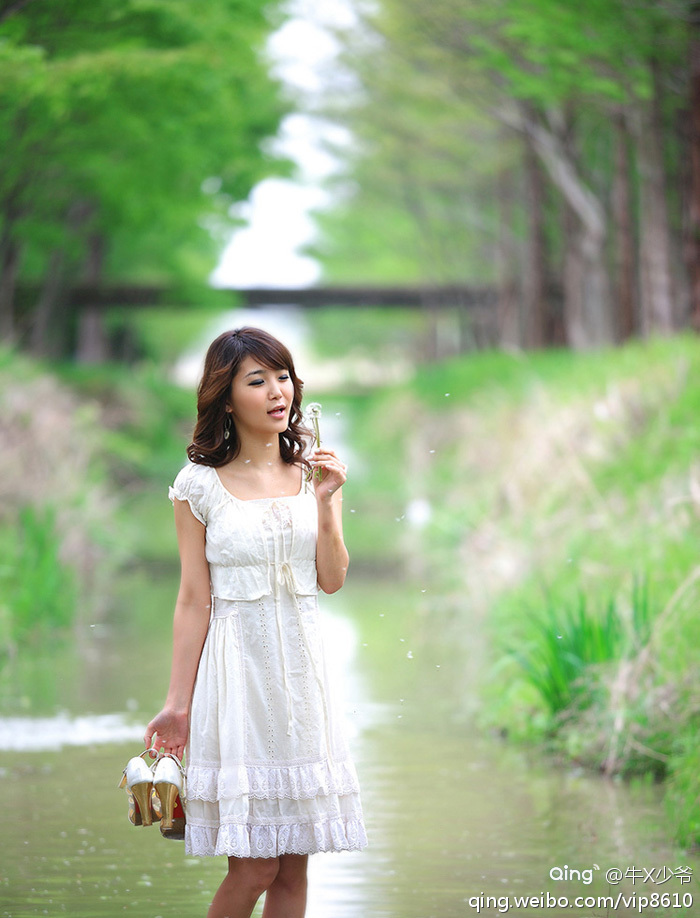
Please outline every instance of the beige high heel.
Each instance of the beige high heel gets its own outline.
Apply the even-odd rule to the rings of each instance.
[[[153,772],[153,785],[160,802],[162,813],[160,830],[163,836],[175,840],[183,840],[185,835],[185,826],[186,822],[184,802],[184,770],[180,761],[173,755],[169,753],[163,753],[158,759]]]
[[[118,787],[125,788],[129,802],[128,819],[134,826],[151,826],[154,820],[159,821],[162,816],[161,802],[154,788],[153,781],[154,776],[152,771],[143,759],[144,755],[148,754],[151,750],[146,750],[138,756],[131,758],[127,764]]]

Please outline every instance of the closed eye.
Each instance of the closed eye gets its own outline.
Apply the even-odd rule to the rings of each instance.
[[[260,378],[255,379],[250,381],[249,385],[254,386],[258,386],[264,384],[264,379]],[[289,379],[289,374],[285,374],[279,375],[278,379],[285,381]]]

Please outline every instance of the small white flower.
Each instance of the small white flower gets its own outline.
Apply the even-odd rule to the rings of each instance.
[[[313,402],[308,404],[304,412],[305,416],[311,423],[314,436],[314,446],[318,448],[321,444],[319,425],[319,418],[321,417],[322,407],[320,403]],[[314,475],[320,480],[322,476],[321,468],[317,468]],[[311,481],[312,473],[308,473],[305,480],[305,484]]]
[[[319,425],[319,419],[322,413],[320,403],[315,403],[315,402],[308,405],[305,410],[305,416],[311,423],[314,435],[314,445],[319,448],[321,444]]]
[[[316,402],[308,404],[305,410],[305,415],[310,419],[316,419],[322,417],[322,407],[320,403],[314,403]]]

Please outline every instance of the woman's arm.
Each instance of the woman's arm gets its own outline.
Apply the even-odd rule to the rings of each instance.
[[[332,450],[317,448],[310,458],[311,465],[322,470],[321,478],[313,477],[318,509],[318,535],[316,561],[318,584],[325,593],[333,593],[340,589],[345,581],[349,560],[349,556],[343,539],[342,524],[342,495],[341,488],[346,480],[346,468]]]
[[[174,512],[181,566],[181,581],[174,612],[172,665],[169,689],[163,710],[148,724],[144,740],[147,748],[154,739],[156,748],[172,753],[181,759],[184,754],[188,734],[190,706],[199,661],[209,625],[211,596],[210,575],[205,553],[205,527],[193,514],[187,502],[175,499]]]

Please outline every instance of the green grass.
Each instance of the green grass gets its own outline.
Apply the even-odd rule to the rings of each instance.
[[[504,395],[513,406],[527,401],[537,389],[556,390],[557,400],[561,403],[602,394],[607,387],[625,379],[641,377],[654,367],[663,368],[686,360],[688,367],[698,362],[698,339],[691,334],[680,334],[671,338],[656,338],[643,341],[633,340],[620,347],[610,347],[588,352],[574,352],[564,349],[530,352],[482,351],[449,359],[436,364],[420,367],[410,387],[411,392],[433,411],[450,412],[455,401],[463,404],[475,398],[479,404]]]
[[[434,628],[445,628],[444,607],[456,608],[455,640],[465,640],[465,657],[475,632],[484,634],[490,666],[480,688],[479,723],[528,742],[542,742],[559,756],[624,775],[676,775],[676,815],[700,795],[700,778],[691,774],[689,740],[695,728],[694,686],[700,666],[700,579],[696,578],[700,526],[700,341],[689,334],[586,353],[560,351],[520,354],[481,352],[418,368],[413,381],[355,400],[351,443],[366,461],[355,485],[366,528],[373,528],[372,546],[384,542],[404,558],[404,577],[410,582],[415,572],[429,570],[440,582],[446,601],[428,616]],[[413,498],[429,500],[433,516],[422,531],[398,522]],[[678,829],[688,839],[696,828]]]
[[[60,556],[61,540],[57,527],[55,508],[48,506],[41,508],[23,506],[14,525],[3,530],[3,562],[0,570],[0,652],[13,653],[17,646],[45,638],[54,631],[67,628],[75,618],[78,594],[76,572],[62,563]]]
[[[690,847],[698,844],[700,837],[700,783],[698,779],[700,772],[700,732],[696,714],[692,727],[677,737],[670,760],[669,768],[670,774],[666,799],[668,815],[677,841],[682,845]]]
[[[0,521],[0,545],[3,549],[0,570],[0,647],[10,651],[66,633],[87,614],[93,621],[109,614],[109,592],[104,581],[132,559],[177,561],[171,506],[167,499],[167,486],[185,460],[185,447],[191,433],[196,397],[168,381],[156,365],[146,362],[133,366],[110,364],[95,366],[61,364],[49,366],[9,351],[0,351],[0,384],[8,405],[29,404],[26,393],[52,391],[57,395],[48,423],[60,433],[60,445],[47,458],[43,473],[38,463],[29,463],[27,472],[14,460],[5,473],[23,476],[15,489],[7,479],[4,484],[10,497]],[[5,408],[8,431],[22,431],[26,425],[19,409]],[[41,475],[32,488],[25,481],[26,474]],[[49,493],[61,513],[44,503]],[[75,478],[75,456],[80,456],[80,477]],[[91,592],[102,586],[101,596]]]
[[[589,609],[585,594],[579,594],[578,600],[573,606],[559,606],[546,596],[542,608],[529,613],[529,626],[526,638],[522,642],[509,648],[509,653],[522,669],[525,678],[538,693],[552,718],[568,708],[574,703],[586,705],[592,703],[589,686],[586,681],[587,667],[615,659],[621,654],[625,636],[623,624],[611,600],[603,610],[597,611]]]
[[[595,706],[603,713],[605,722],[615,721],[618,712],[610,709],[620,706],[614,687],[616,677],[624,666],[626,672],[633,672],[648,648],[658,610],[654,607],[646,579],[635,578],[628,602],[623,603],[611,598],[599,608],[593,608],[590,600],[583,592],[569,605],[556,602],[551,595],[545,595],[537,608],[524,610],[525,623],[516,639],[505,639],[506,657],[501,668],[506,670],[508,658],[516,663],[525,681],[532,689],[547,712],[547,718],[543,723],[550,736],[566,730],[570,748],[572,732],[576,735],[579,757],[585,749],[585,738],[581,737],[580,724],[583,713]],[[628,754],[625,761],[618,761],[617,770],[633,770],[631,758]],[[598,754],[601,740],[596,735],[594,759]],[[662,712],[654,711],[655,722],[662,720]]]

